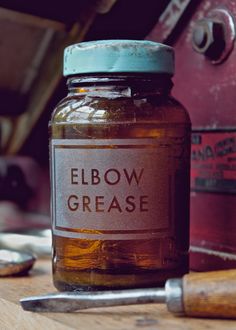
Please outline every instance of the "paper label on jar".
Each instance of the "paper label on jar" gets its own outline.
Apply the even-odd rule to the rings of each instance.
[[[93,140],[55,139],[51,141],[51,163],[52,211],[53,233],[60,236],[76,238],[118,240],[125,239],[146,239],[169,236],[173,228],[172,210],[173,192],[173,173],[170,151],[170,147],[163,145],[156,139],[147,139],[99,139]]]

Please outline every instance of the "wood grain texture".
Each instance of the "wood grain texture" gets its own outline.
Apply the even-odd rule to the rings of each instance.
[[[31,329],[38,330],[46,329],[55,330],[67,330],[71,329],[84,330],[136,330],[140,329],[151,330],[220,330],[224,329],[231,330],[236,329],[236,321],[226,320],[213,320],[176,317],[167,312],[165,305],[152,304],[144,305],[103,308],[92,309],[73,313],[35,313],[23,311],[19,303],[19,299],[31,295],[43,294],[55,291],[51,281],[51,263],[46,260],[37,262],[29,277],[7,278],[0,279],[0,330],[6,330],[10,329],[25,330]]]
[[[210,317],[229,318],[236,318],[236,270],[228,270],[226,271],[219,271],[189,274],[184,276],[183,281],[183,291],[184,297],[183,297],[185,312],[187,315],[194,316]]]

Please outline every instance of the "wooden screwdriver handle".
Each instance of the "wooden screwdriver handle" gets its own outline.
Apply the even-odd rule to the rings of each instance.
[[[223,271],[217,271],[201,273],[194,273],[188,274],[183,277],[183,303],[185,314],[189,316],[223,318],[236,318],[236,270],[227,270]]]

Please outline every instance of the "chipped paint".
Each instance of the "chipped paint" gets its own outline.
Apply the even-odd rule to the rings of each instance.
[[[215,256],[223,260],[232,260],[236,261],[236,255],[231,253],[222,252],[220,251],[207,248],[203,247],[195,246],[190,246],[190,252],[195,253],[199,253],[208,255]]]
[[[172,32],[181,18],[183,14],[191,2],[191,0],[171,0],[165,10],[160,17],[156,27],[155,28],[159,33],[158,37],[158,41],[160,42],[164,42]],[[153,38],[152,31],[147,37],[147,39],[151,40],[155,40]]]

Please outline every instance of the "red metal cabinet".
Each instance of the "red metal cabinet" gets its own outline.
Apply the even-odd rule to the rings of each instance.
[[[192,144],[191,179],[191,255],[190,262],[191,268],[197,270],[203,270],[236,267],[236,261],[236,50],[234,46],[235,33],[234,20],[236,20],[236,1],[223,0],[205,1],[200,1],[198,6],[194,8],[194,13],[174,43],[176,55],[176,71],[174,82],[173,94],[189,111],[193,125]],[[193,41],[197,26],[202,24],[202,19],[213,21],[223,25],[223,47],[219,54],[213,53],[209,56],[204,49],[194,50],[195,42],[204,42],[204,37],[201,26],[197,33],[197,41]],[[165,16],[169,19],[159,21],[147,38],[152,40],[163,41],[170,32],[171,21],[170,17]],[[190,1],[182,1],[184,3],[190,5]],[[181,4],[181,1],[175,1],[175,3]],[[218,42],[218,40],[211,40],[211,42]],[[178,11],[177,7],[171,8]]]

